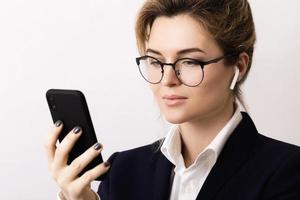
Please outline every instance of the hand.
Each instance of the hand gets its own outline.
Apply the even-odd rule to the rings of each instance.
[[[60,188],[61,188],[64,199],[73,200],[96,199],[95,195],[92,191],[90,186],[92,181],[101,175],[105,174],[109,168],[109,163],[105,162],[100,164],[92,169],[87,171],[82,175],[79,178],[78,175],[94,158],[100,154],[103,148],[101,144],[97,143],[75,159],[74,159],[70,165],[67,164],[68,159],[68,155],[73,147],[75,143],[80,136],[82,132],[81,127],[75,127],[61,142],[57,148],[56,144],[59,135],[62,129],[63,125],[61,121],[57,121],[51,133],[47,137],[44,144],[46,150],[48,161],[48,167],[52,177]]]

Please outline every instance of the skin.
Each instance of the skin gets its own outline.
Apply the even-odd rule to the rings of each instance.
[[[84,168],[90,162],[97,156],[100,154],[103,148],[96,150],[92,147],[87,150],[83,154],[78,157],[69,165],[67,165],[68,154],[73,147],[75,143],[82,133],[81,131],[77,134],[72,131],[68,134],[58,146],[56,146],[57,141],[62,129],[63,125],[62,123],[59,127],[55,126],[51,132],[47,136],[45,140],[44,145],[46,151],[48,163],[48,167],[51,175],[54,180],[61,189],[60,196],[61,200],[85,200],[89,199],[90,200],[97,199],[95,195],[91,189],[91,182],[99,176],[106,173],[110,167],[105,167],[103,163],[84,173],[81,177],[76,177]]]
[[[182,84],[175,74],[171,66],[166,65],[163,80],[158,84],[149,84],[161,112],[167,121],[171,123],[180,125],[182,144],[182,153],[186,167],[190,166],[195,160],[197,156],[213,139],[229,120],[232,116],[234,112],[234,94],[229,88],[234,75],[234,66],[226,66],[222,60],[217,63],[206,65],[204,69],[204,79],[201,84],[196,87],[189,87]],[[161,62],[171,63],[180,58],[187,57],[207,61],[223,55],[223,52],[209,32],[197,21],[192,17],[186,14],[183,14],[172,17],[163,16],[156,18],[151,29],[149,40],[146,43],[146,54],[158,58]],[[172,107],[168,106],[162,96],[173,94],[187,97],[184,103],[178,106]],[[238,80],[242,79],[246,72],[249,59],[247,53],[241,53],[236,64],[240,71]],[[191,48],[198,48],[203,51],[194,51],[179,55],[178,52]]]

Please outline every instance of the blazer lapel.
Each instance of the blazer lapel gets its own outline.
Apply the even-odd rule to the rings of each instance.
[[[155,153],[153,157],[153,167],[154,171],[153,178],[153,199],[158,200],[165,200],[169,199],[170,191],[171,187],[170,186],[170,182],[172,170],[174,165],[161,153]]]
[[[248,158],[258,133],[255,126],[250,117],[247,113],[241,111],[243,118],[240,123],[229,138],[224,147],[216,163],[212,169],[206,180],[203,185],[197,197],[197,200],[203,199],[208,200],[213,198],[227,181],[232,177],[241,166],[246,162]]]

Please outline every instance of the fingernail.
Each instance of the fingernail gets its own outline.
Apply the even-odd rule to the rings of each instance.
[[[94,149],[97,150],[101,149],[102,147],[103,146],[99,143],[97,143],[94,145]]]
[[[105,161],[104,164],[105,167],[109,167],[110,165],[109,161]]]
[[[55,122],[55,126],[58,127],[62,124],[62,121],[58,120]]]
[[[77,126],[75,127],[74,127],[73,131],[76,135],[77,134],[81,131],[81,128],[78,126]]]

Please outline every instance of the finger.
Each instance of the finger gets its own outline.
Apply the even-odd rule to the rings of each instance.
[[[46,150],[47,158],[49,164],[53,162],[54,157],[56,149],[56,143],[63,127],[63,125],[62,121],[59,120],[54,123],[54,127],[52,131],[47,135],[44,142],[44,146]]]
[[[72,163],[67,167],[70,169],[66,170],[71,174],[68,174],[70,180],[74,180],[83,169],[96,157],[100,154],[103,148],[103,146],[99,143],[97,143],[88,149],[82,154],[72,161]]]
[[[81,135],[82,131],[81,127],[77,126],[73,128],[73,130],[68,133],[61,142],[58,146],[55,152],[54,159],[54,164],[57,165],[61,166],[62,165],[66,165],[68,160],[68,156],[74,145]]]
[[[86,172],[80,177],[74,181],[74,184],[78,185],[78,187],[85,187],[87,186],[93,181],[100,176],[106,173],[110,168],[110,164],[107,160],[106,162],[104,162],[99,165],[98,165],[92,169]]]

